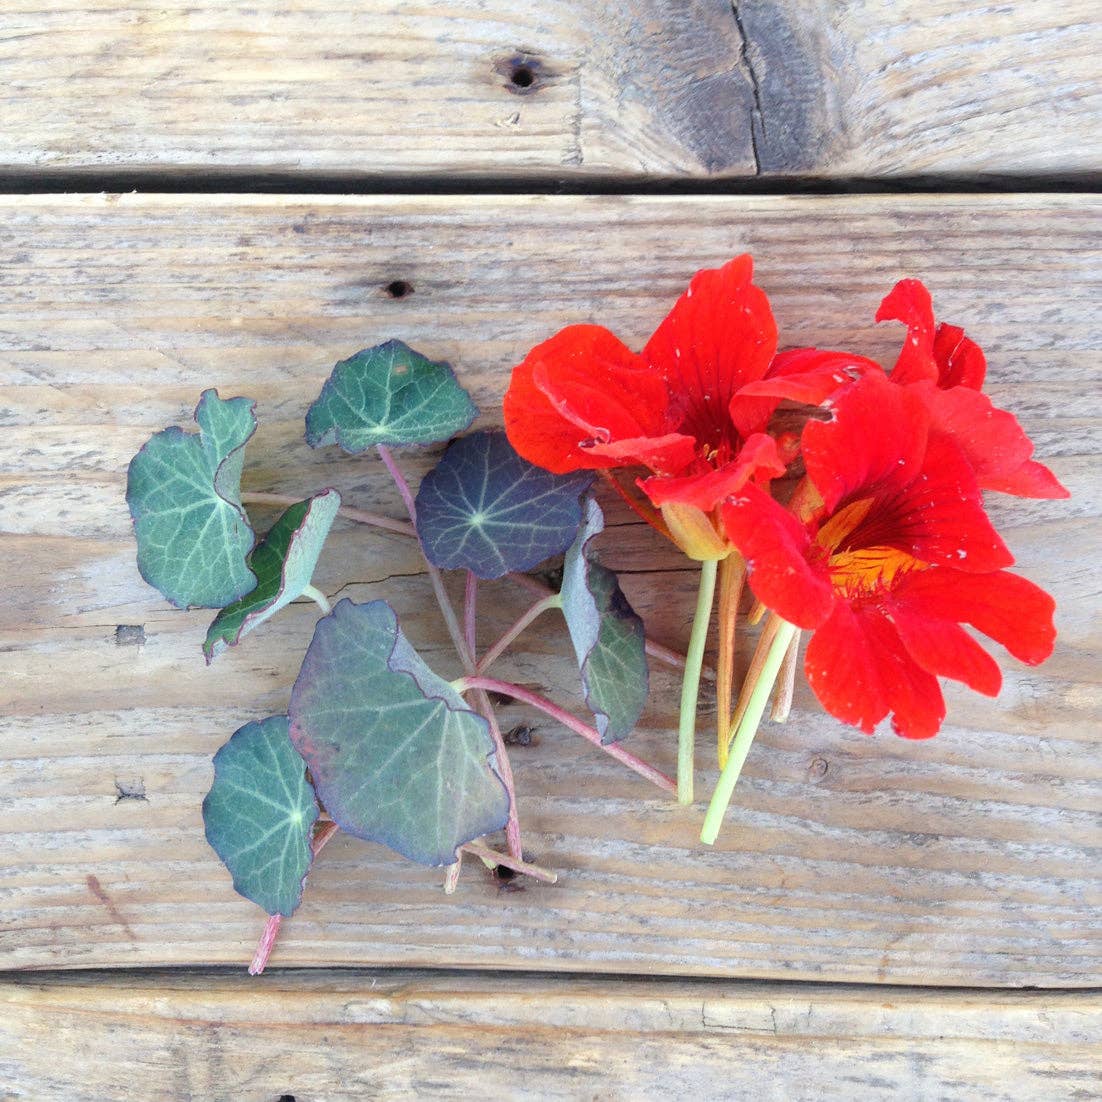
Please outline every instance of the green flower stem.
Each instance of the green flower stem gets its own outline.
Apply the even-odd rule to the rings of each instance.
[[[705,844],[714,844],[734,790],[779,672],[798,629],[791,624],[779,619],[776,631],[763,665],[760,676],[754,686],[744,714],[730,744],[728,760],[722,772],[708,808],[700,837]]]
[[[696,717],[701,671],[714,597],[718,562],[714,560],[702,561],[697,603],[683,673],[678,740],[677,793],[679,802],[683,805],[692,804],[694,796],[694,783],[693,779]]]
[[[331,612],[331,607],[329,602],[325,595],[318,589],[311,584],[306,586],[302,591],[301,596],[309,598],[315,602],[326,616]]]
[[[562,606],[561,594],[552,593],[533,604],[486,652],[476,665],[476,672],[480,674],[485,672],[489,667],[525,629],[545,611]]]

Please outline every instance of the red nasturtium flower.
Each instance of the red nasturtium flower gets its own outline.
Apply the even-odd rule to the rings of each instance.
[[[1065,498],[1070,495],[1048,468],[1032,459],[1033,444],[1013,415],[997,408],[981,390],[987,372],[983,350],[957,326],[936,322],[929,292],[919,280],[907,279],[899,281],[879,306],[876,321],[898,321],[907,326],[907,336],[889,379],[914,391],[928,409],[934,430],[953,436],[973,468],[981,489],[1039,498]],[[742,399],[786,399],[816,406],[865,374],[883,375],[883,369],[875,361],[848,353],[801,347],[778,354],[764,379],[746,386]]]
[[[736,395],[747,383],[764,378],[777,350],[777,328],[765,293],[752,282],[752,259],[744,254],[718,269],[700,271],[639,354],[633,352],[608,330],[594,325],[572,325],[533,349],[514,371],[503,405],[505,427],[513,447],[527,460],[554,472],[641,466],[652,474],[638,483],[661,514],[671,538],[691,557],[702,560],[726,558],[733,550],[723,531],[718,505],[752,479],[764,480],[784,474],[785,460],[773,438],[764,432],[776,401],[742,400]]]
[[[722,507],[726,531],[750,565],[750,585],[761,602],[795,626],[813,631],[806,653],[805,670],[811,686],[828,713],[869,733],[890,711],[897,734],[921,739],[936,734],[946,711],[937,677],[952,677],[989,696],[997,694],[1002,678],[994,659],[960,626],[967,623],[999,642],[1022,661],[1035,665],[1050,655],[1054,641],[1052,598],[1030,582],[1003,569],[1014,561],[984,512],[978,480],[967,455],[953,435],[938,430],[935,414],[915,388],[893,384],[882,372],[869,372],[837,393],[828,421],[809,421],[802,435],[803,462],[821,505],[808,519],[799,519],[755,486],[748,485]]]

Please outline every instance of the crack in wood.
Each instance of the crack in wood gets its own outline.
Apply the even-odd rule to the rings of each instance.
[[[762,173],[762,162],[758,140],[758,132],[759,126],[763,140],[767,136],[766,131],[760,83],[748,50],[749,40],[741,16],[737,0],[731,0],[731,10],[739,36],[739,50],[737,61],[739,69],[746,75],[753,99],[754,106],[752,110],[750,137],[755,166],[755,175],[759,177]]]

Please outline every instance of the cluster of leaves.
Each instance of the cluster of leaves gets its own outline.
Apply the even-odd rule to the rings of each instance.
[[[130,464],[127,490],[142,576],[176,606],[218,609],[202,648],[208,664],[292,601],[307,595],[324,609],[291,692],[287,714],[245,724],[214,757],[215,778],[203,807],[207,838],[232,875],[235,889],[274,916],[291,915],[300,901],[322,813],[347,834],[377,842],[424,866],[453,866],[461,846],[506,827],[515,798],[492,716],[467,703],[464,687],[433,672],[407,639],[389,602],[340,600],[332,611],[311,580],[342,502],[331,487],[289,506],[259,542],[243,505],[240,485],[245,446],[257,428],[254,403],[207,390],[195,410],[197,434],[172,427],[153,435]],[[633,729],[644,707],[648,684],[642,623],[625,599],[613,573],[594,560],[592,542],[604,525],[599,506],[587,495],[593,474],[554,475],[519,457],[502,431],[476,431],[454,438],[420,487],[412,513],[428,569],[463,570],[480,579],[497,579],[566,552],[561,593],[543,603],[561,609],[577,656],[583,693],[602,743],[618,741]],[[306,415],[306,442],[314,447],[336,444],[351,454],[394,446],[440,444],[469,428],[478,411],[448,365],[426,359],[399,341],[391,341],[339,362]]]

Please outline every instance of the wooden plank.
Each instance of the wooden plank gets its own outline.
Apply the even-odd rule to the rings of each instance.
[[[99,1102],[200,1098],[213,1102],[269,1102],[290,1096],[304,1101],[444,1097],[637,1099],[667,1096],[799,1102],[850,1098],[1030,1102],[1095,1097],[1102,1068],[1102,1006],[1087,993],[921,991],[840,986],[420,973],[291,972],[256,979],[220,974],[111,974],[37,977],[0,983],[0,1069],[4,1097]]]
[[[2,223],[0,525],[7,586],[0,607],[0,820],[5,856],[0,944],[8,968],[243,962],[261,926],[203,840],[200,812],[214,751],[241,722],[282,710],[317,613],[295,605],[207,670],[198,652],[206,615],[173,611],[137,577],[123,490],[127,460],[153,429],[185,420],[204,386],[257,398],[262,426],[248,453],[246,486],[292,493],[337,484],[353,503],[399,512],[375,462],[304,447],[301,416],[334,360],[391,335],[453,362],[492,422],[511,366],[531,345],[566,323],[599,319],[638,347],[695,271],[750,248],[787,340],[891,356],[900,332],[870,324],[880,296],[904,273],[928,279],[943,317],[963,323],[989,353],[993,397],[1014,408],[1075,497],[1066,502],[991,501],[1023,572],[1056,593],[1061,639],[1052,661],[1034,671],[1005,658],[1006,686],[996,701],[949,689],[950,722],[931,743],[865,736],[827,719],[802,689],[790,724],[766,726],[751,753],[729,826],[713,851],[696,843],[701,811],[680,809],[573,736],[536,721],[538,745],[513,753],[530,856],[560,871],[559,884],[507,891],[477,868],[445,899],[437,876],[364,844],[338,838],[326,851],[277,950],[276,963],[449,965],[987,985],[1083,986],[1098,981],[1099,633],[1099,324],[1097,310],[1102,201],[1086,197],[612,198],[324,199],[266,197],[64,196],[7,199]],[[318,576],[322,588],[361,600],[390,596],[414,641],[444,673],[454,667],[409,543],[342,524]],[[669,546],[616,511],[604,549],[658,639],[683,646],[695,575]],[[507,671],[577,706],[576,673],[556,632],[531,632]],[[651,705],[633,744],[643,756],[672,768],[676,679],[656,669]],[[523,596],[507,585],[487,589],[484,645],[522,610]],[[700,791],[708,791],[716,772],[702,738]],[[384,289],[397,278],[414,290],[395,300]],[[532,718],[524,708],[507,708],[508,724]],[[433,458],[420,452],[405,461],[422,470]]]
[[[290,171],[372,176],[741,177],[762,173],[870,176],[939,173],[1083,173],[1102,168],[1102,24],[1093,0],[991,5],[973,0],[678,0],[645,0],[625,6],[586,0],[546,0],[537,11],[515,0],[463,0],[431,5],[378,0],[319,0],[243,7],[216,1],[60,0],[52,4],[8,3],[0,14],[0,170]]]

